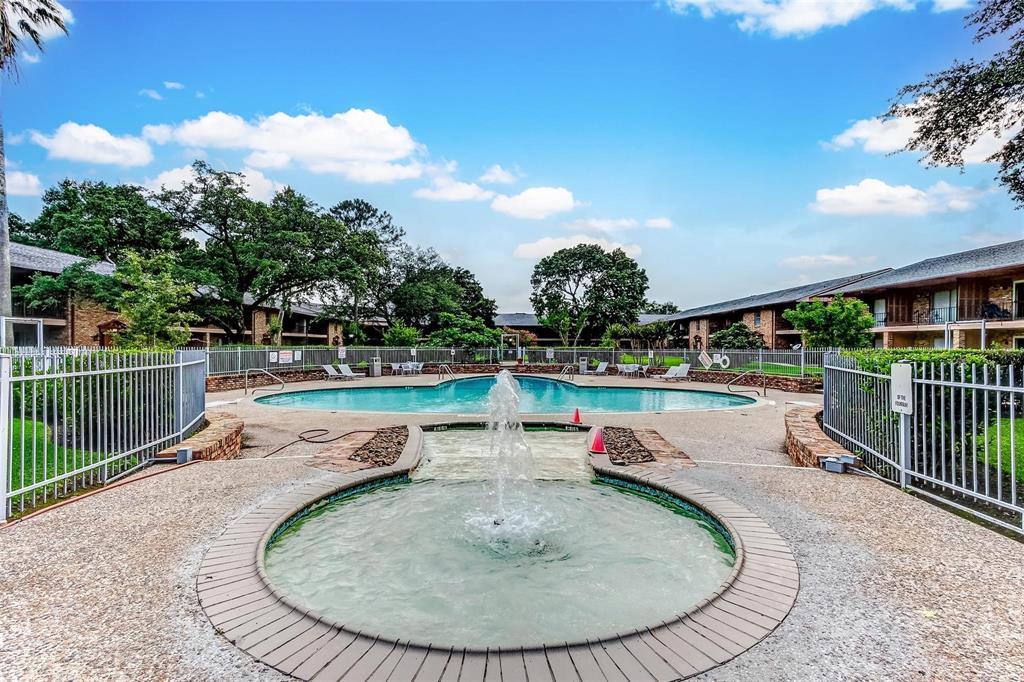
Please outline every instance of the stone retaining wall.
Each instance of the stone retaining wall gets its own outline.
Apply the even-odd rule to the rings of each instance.
[[[166,458],[175,457],[177,450],[184,447],[191,447],[193,451],[193,458],[197,460],[215,460],[234,459],[240,457],[241,445],[241,438],[244,427],[244,422],[233,415],[225,413],[207,414],[208,423],[206,427],[181,443],[165,449],[157,454],[157,458]]]
[[[852,454],[828,437],[819,426],[817,418],[822,411],[821,407],[813,407],[797,407],[788,411],[785,416],[786,437],[785,441],[786,449],[793,463],[799,466],[818,467],[821,457],[836,457]]]
[[[755,387],[759,388],[764,384],[770,389],[793,393],[819,393],[821,385],[820,380],[812,377],[801,377],[769,375],[763,379],[761,375],[749,374],[739,380],[736,385]],[[688,377],[697,382],[726,384],[736,379],[739,375],[734,372],[699,370],[691,369]]]

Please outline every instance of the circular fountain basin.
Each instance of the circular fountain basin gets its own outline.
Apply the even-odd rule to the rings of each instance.
[[[583,412],[602,413],[661,412],[733,408],[755,404],[751,397],[718,392],[668,388],[579,386],[565,381],[529,376],[517,376],[520,395],[519,412],[525,414],[557,414],[569,412],[578,407]],[[311,409],[372,412],[474,414],[486,413],[487,394],[495,384],[495,377],[475,377],[446,382],[435,386],[406,386],[386,387],[374,386],[296,391],[260,397],[255,402],[267,405]]]
[[[527,484],[506,494],[517,495],[517,513],[495,520],[492,486],[480,481],[425,481],[393,485],[331,503],[290,525],[271,542],[264,558],[269,582],[299,608],[307,607],[353,631],[380,632],[389,637],[476,648],[538,645],[542,643],[591,640],[631,631],[678,616],[714,593],[731,574],[736,559],[730,540],[710,518],[697,511],[607,485],[545,481]]]

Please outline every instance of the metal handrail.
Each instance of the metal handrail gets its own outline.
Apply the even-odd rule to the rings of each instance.
[[[438,372],[439,382],[442,382],[446,380],[444,377],[446,374],[451,380],[455,381],[456,377],[451,367],[447,364],[442,364],[438,366]]]
[[[757,370],[749,370],[744,372],[726,384],[727,390],[732,393],[752,392],[756,395],[760,394],[756,388],[740,388],[734,389],[733,386],[735,385],[745,377],[751,374],[758,374]],[[762,390],[761,395],[766,398],[767,392],[767,375],[764,373],[760,373],[762,378]]]
[[[558,376],[558,378],[562,378],[568,375],[573,375],[576,370],[576,364],[568,364],[563,367]]]
[[[254,397],[258,390],[266,390],[269,392],[279,392],[283,391],[285,387],[285,383],[283,379],[263,368],[248,368],[245,372],[245,395],[249,395],[249,376],[250,372],[261,372],[269,376],[281,384],[275,389],[271,389],[264,387],[254,387],[253,392]]]

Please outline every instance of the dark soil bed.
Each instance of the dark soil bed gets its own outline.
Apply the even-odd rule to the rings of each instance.
[[[654,455],[645,447],[639,441],[631,428],[615,427],[602,427],[604,442],[610,461],[617,465],[625,465],[646,462],[655,461]]]
[[[409,434],[407,426],[380,428],[370,440],[351,455],[350,459],[371,464],[376,467],[393,465],[399,458],[406,444]]]

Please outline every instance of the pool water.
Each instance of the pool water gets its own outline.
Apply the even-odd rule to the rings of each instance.
[[[383,634],[388,637],[470,647],[515,646],[603,637],[667,620],[686,611],[718,588],[730,572],[735,559],[727,543],[701,518],[612,486],[572,481],[520,482],[525,507],[496,525],[492,512],[491,487],[487,482],[438,479],[395,485],[341,500],[311,514],[283,532],[266,553],[266,569],[271,582],[291,599],[352,629]]]
[[[577,407],[583,412],[599,413],[618,412],[653,412],[727,408],[748,405],[756,401],[748,397],[715,392],[634,387],[603,387],[577,386],[567,382],[537,377],[516,377],[520,388],[520,414],[569,414]],[[438,386],[394,387],[366,387],[297,391],[258,398],[258,403],[287,407],[345,411],[421,413],[482,414],[486,411],[486,395],[494,383],[494,377],[480,377],[446,382]]]

